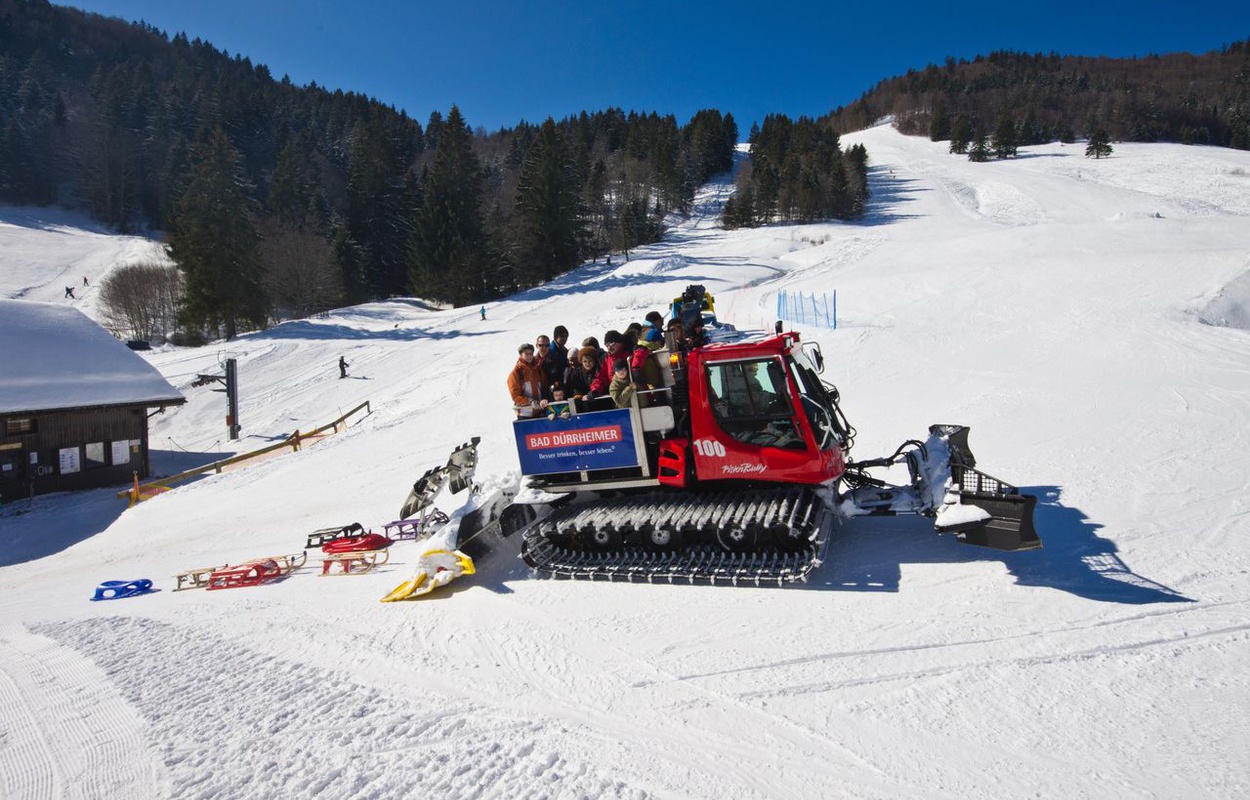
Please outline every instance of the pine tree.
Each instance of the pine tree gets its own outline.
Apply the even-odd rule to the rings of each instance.
[[[323,221],[324,195],[321,189],[322,181],[310,137],[306,134],[301,134],[288,141],[279,155],[277,163],[270,180],[267,202],[268,208],[286,227],[301,230],[310,226],[319,226]]]
[[[579,182],[571,160],[568,145],[553,120],[549,118],[542,126],[522,168],[517,191],[517,234],[516,245],[517,265],[523,278],[532,282],[546,281],[575,266],[579,261],[584,234],[579,195]]]
[[[968,153],[968,160],[974,162],[981,163],[989,161],[992,153],[988,138],[986,135],[976,135]]]
[[[593,254],[604,253],[609,246],[612,216],[605,194],[608,188],[607,169],[604,161],[600,159],[589,169],[582,191],[582,204],[588,225],[588,242]]]
[[[216,128],[193,151],[190,179],[178,203],[168,248],[170,257],[184,273],[185,293],[181,301],[180,320],[186,326],[220,332],[229,340],[243,329],[262,327],[267,320],[268,302],[262,283],[257,234],[250,216],[251,212],[240,155],[222,129]]]
[[[849,184],[853,196],[852,201],[852,216],[857,217],[864,212],[869,197],[868,174],[868,163],[869,157],[866,147],[861,143],[857,143],[847,150],[844,159],[846,163]]]
[[[391,116],[375,108],[366,120],[357,125],[352,136],[350,174],[347,185],[345,219],[352,239],[362,246],[365,257],[363,281],[347,288],[359,297],[385,297],[402,293],[408,286],[408,258],[413,199],[405,193],[406,172],[417,147],[410,137],[410,131]]]
[[[653,232],[648,218],[646,198],[633,198],[620,206],[613,241],[614,249],[624,252],[627,258],[631,249],[641,243],[651,241]]]
[[[942,141],[951,137],[951,121],[944,101],[940,98],[934,102],[930,115],[929,135],[930,141]]]
[[[120,67],[108,72],[98,71],[91,81],[91,89],[97,108],[89,140],[78,156],[80,180],[95,217],[123,231],[137,211],[138,179],[137,159],[138,137],[127,126],[127,107],[132,101],[124,68]]]
[[[702,184],[715,175],[732,170],[734,148],[737,143],[737,127],[731,114],[722,115],[716,110],[702,110],[696,113],[684,130],[684,137],[691,156],[691,177],[695,183]]]
[[[967,153],[973,137],[973,129],[970,121],[966,115],[960,114],[954,119],[951,129],[949,153],[963,155]]]
[[[1015,123],[1008,113],[1004,112],[999,114],[992,140],[992,149],[995,157],[1000,158],[1016,157],[1018,150],[1018,138]]]
[[[732,196],[725,201],[722,209],[721,220],[722,227],[728,230],[734,230],[741,227],[739,220],[738,201],[736,197]]]
[[[415,294],[450,300],[457,304],[480,301],[492,296],[496,289],[488,274],[487,237],[482,218],[483,169],[473,149],[471,133],[457,106],[452,106],[445,120],[439,118],[436,125],[437,137],[431,161],[420,182],[420,203],[413,226],[409,263],[409,282]]]
[[[1109,156],[1113,150],[1106,130],[1102,128],[1097,128],[1090,136],[1088,144],[1085,152],[1086,158],[1091,156],[1097,159]]]

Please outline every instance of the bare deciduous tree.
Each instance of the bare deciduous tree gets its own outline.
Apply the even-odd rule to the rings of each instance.
[[[107,325],[116,333],[128,334],[133,339],[150,340],[160,337],[174,328],[178,300],[182,289],[182,279],[179,270],[174,265],[153,261],[125,265],[111,271],[102,283],[100,297]]]
[[[328,242],[317,234],[267,222],[261,225],[262,239],[260,247],[261,259],[265,269],[264,286],[273,303],[275,315],[290,318],[303,318],[331,309],[341,302],[343,295],[343,282]]]

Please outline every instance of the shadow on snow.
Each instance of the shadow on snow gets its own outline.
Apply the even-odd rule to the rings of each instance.
[[[266,340],[327,340],[344,341],[381,340],[401,342],[426,341],[477,337],[499,333],[498,330],[467,331],[463,330],[432,331],[422,328],[402,327],[402,323],[397,323],[395,328],[379,330],[367,330],[339,324],[327,324],[301,320],[282,323],[265,331],[263,335]]]
[[[1170,602],[1194,602],[1190,598],[1133,571],[1119,556],[1114,542],[1097,534],[1099,527],[1078,510],[1059,503],[1059,487],[1025,487],[1024,492],[1039,496],[1034,522],[1045,546],[1040,550],[1012,553],[965,545],[953,537],[935,534],[930,520],[918,517],[861,517],[847,521],[835,530],[825,562],[808,584],[811,589],[898,592],[902,563],[963,563],[979,561],[1001,561],[1020,585],[1048,587],[1093,600],[1131,605]]]
[[[6,504],[0,511],[0,568],[37,560],[59,553],[108,529],[128,507],[127,501],[117,499],[116,494],[125,485],[117,487],[47,494]],[[106,577],[132,579],[138,575],[119,575]],[[89,587],[84,587],[84,597],[89,595]]]

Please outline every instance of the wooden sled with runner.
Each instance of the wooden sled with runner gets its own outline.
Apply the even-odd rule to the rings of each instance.
[[[322,556],[323,562],[321,576],[362,575],[372,571],[374,567],[385,564],[389,561],[389,549],[384,549],[348,552],[326,553]]]
[[[282,578],[305,564],[308,555],[303,551],[293,554],[264,557],[250,560],[234,566],[226,566],[213,571],[209,574],[205,588],[210,591],[215,590],[255,586]]]

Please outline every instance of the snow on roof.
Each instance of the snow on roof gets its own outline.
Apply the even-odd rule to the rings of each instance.
[[[45,303],[0,299],[0,413],[25,412],[96,406],[182,404],[186,398],[168,383],[155,368],[104,329],[74,308]]]

